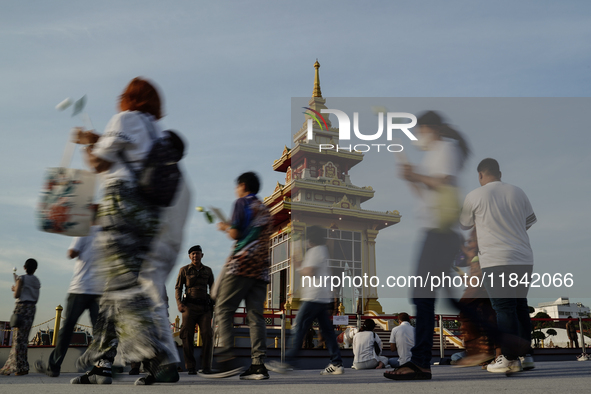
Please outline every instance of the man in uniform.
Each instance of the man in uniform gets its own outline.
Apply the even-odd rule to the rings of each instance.
[[[189,248],[189,257],[192,262],[180,269],[175,287],[175,295],[179,311],[182,315],[182,325],[180,335],[182,340],[185,363],[189,375],[196,375],[196,362],[194,356],[194,334],[196,325],[199,326],[202,341],[201,366],[204,371],[209,371],[211,367],[212,337],[211,321],[212,317],[212,306],[211,299],[208,293],[208,285],[210,290],[215,280],[211,268],[202,264],[203,255],[201,246],[197,245]],[[183,285],[186,289],[183,295]]]

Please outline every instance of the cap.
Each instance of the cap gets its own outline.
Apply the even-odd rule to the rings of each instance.
[[[201,246],[200,245],[196,245],[194,246],[193,246],[189,249],[188,254],[190,254],[194,251],[196,251],[201,252],[202,250]]]

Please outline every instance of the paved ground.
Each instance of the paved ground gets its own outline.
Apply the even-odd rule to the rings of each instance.
[[[0,376],[0,393],[17,393],[80,394],[106,393],[113,394],[146,391],[154,393],[166,392],[167,394],[192,392],[212,394],[219,393],[269,394],[318,393],[324,394],[335,393],[371,393],[388,392],[395,390],[401,393],[420,393],[431,392],[435,393],[516,392],[551,393],[556,394],[589,392],[591,384],[591,361],[587,362],[568,361],[566,362],[539,362],[534,370],[507,377],[503,374],[494,374],[483,371],[478,367],[460,369],[449,366],[433,366],[433,379],[429,381],[405,382],[396,382],[384,378],[381,370],[369,370],[359,371],[348,369],[343,376],[320,376],[318,370],[303,370],[284,375],[271,372],[271,379],[264,381],[240,381],[237,377],[215,380],[204,379],[197,376],[189,376],[183,373],[180,382],[173,384],[159,384],[152,386],[133,386],[134,376],[122,375],[111,385],[100,386],[84,385],[70,385],[68,380],[78,375],[71,373],[63,374],[57,378],[51,378],[35,373],[23,377],[9,376]]]

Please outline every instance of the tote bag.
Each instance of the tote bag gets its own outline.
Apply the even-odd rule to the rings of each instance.
[[[94,218],[96,209],[93,203],[95,191],[96,175],[89,171],[67,167],[71,158],[73,147],[67,147],[62,160],[62,166],[58,167],[47,168],[42,189],[40,195],[36,215],[38,228],[42,231],[70,236],[85,236],[89,234],[91,225]]]

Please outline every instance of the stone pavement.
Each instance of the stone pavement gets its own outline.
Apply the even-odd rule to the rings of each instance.
[[[70,385],[69,380],[79,374],[71,373],[63,374],[57,378],[50,378],[35,372],[22,377],[10,376],[0,376],[0,393],[12,393],[82,394],[105,393],[113,394],[137,392],[166,393],[202,393],[213,394],[220,393],[269,394],[286,393],[320,394],[341,393],[373,393],[397,391],[401,393],[470,393],[515,392],[550,393],[557,394],[589,392],[591,385],[591,362],[565,361],[561,362],[540,362],[536,364],[536,369],[507,377],[503,374],[494,374],[483,371],[479,367],[465,368],[454,368],[450,366],[432,366],[433,379],[428,381],[398,382],[383,378],[383,370],[365,370],[359,371],[347,369],[343,375],[333,376],[320,376],[318,370],[301,370],[283,375],[270,372],[271,379],[264,381],[240,381],[237,376],[225,379],[206,379],[182,373],[180,382],[173,384],[157,384],[153,386],[133,386],[136,377],[123,374],[111,385]]]

